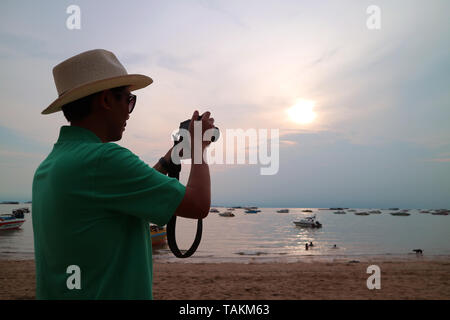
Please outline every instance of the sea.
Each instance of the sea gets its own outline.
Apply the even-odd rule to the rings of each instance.
[[[183,259],[176,258],[166,245],[153,251],[154,261],[167,262],[215,263],[230,262],[242,263],[275,262],[287,262],[345,259],[360,259],[366,257],[417,258],[412,249],[421,249],[425,257],[450,256],[450,216],[434,215],[430,213],[420,213],[420,209],[409,209],[410,216],[391,216],[392,210],[378,209],[383,213],[360,216],[346,210],[347,214],[334,214],[334,210],[325,210],[317,208],[289,208],[289,213],[276,213],[280,208],[259,208],[260,212],[256,214],[247,214],[244,209],[234,209],[234,217],[223,217],[211,212],[204,221],[202,240],[195,254],[189,258]],[[19,230],[0,230],[0,259],[34,259],[34,251],[32,221],[32,212],[25,214],[26,221]],[[197,225],[197,220],[178,218],[176,228],[176,239],[180,249],[188,249],[194,239]],[[317,220],[322,224],[322,228],[316,229],[298,227],[293,222],[314,214]],[[25,207],[31,208],[31,204],[0,204],[0,213],[11,213],[13,209]],[[378,208],[352,208],[358,211],[376,210]],[[221,212],[228,211],[227,208],[216,207]],[[313,246],[306,249],[305,244],[313,242]],[[302,212],[309,209],[313,212]]]

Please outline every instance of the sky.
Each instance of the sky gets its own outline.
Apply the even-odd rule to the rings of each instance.
[[[68,124],[61,112],[48,115],[40,114],[57,96],[51,69],[64,60],[83,51],[100,48],[114,52],[129,72],[149,75],[155,82],[148,87],[134,92],[138,98],[120,145],[129,149],[151,166],[171,147],[170,133],[196,109],[210,111],[222,133],[229,129],[279,130],[278,171],[271,175],[261,175],[262,164],[211,164],[212,200],[214,205],[255,205],[263,207],[450,208],[450,42],[449,1],[298,1],[204,1],[43,1],[1,0],[0,5],[0,87],[0,200],[31,200],[33,173],[51,151],[58,137],[60,127]],[[66,22],[71,14],[65,11],[71,4],[80,7],[80,29],[67,29]],[[185,165],[180,179],[184,184],[188,180],[189,166]],[[379,17],[377,30],[369,28],[367,21]],[[377,17],[367,10],[372,4],[379,9]],[[246,149],[246,153],[261,148],[262,142]]]

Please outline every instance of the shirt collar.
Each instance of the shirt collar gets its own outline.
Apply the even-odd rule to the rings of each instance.
[[[101,143],[102,141],[101,140],[95,133],[88,129],[76,126],[63,126],[60,128],[60,132],[59,137],[57,143],[69,141],[79,141],[97,143]]]

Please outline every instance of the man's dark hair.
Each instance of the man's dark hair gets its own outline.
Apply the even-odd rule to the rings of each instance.
[[[68,122],[76,122],[82,120],[91,114],[92,110],[92,100],[99,92],[87,96],[79,99],[69,103],[65,104],[62,108],[64,115]],[[115,93],[119,93],[124,90],[127,86],[118,87],[109,89]]]

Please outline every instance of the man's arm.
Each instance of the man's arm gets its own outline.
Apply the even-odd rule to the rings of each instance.
[[[192,160],[190,173],[184,197],[175,212],[177,216],[196,219],[204,219],[208,214],[210,209],[211,199],[211,186],[209,168],[208,164],[202,159],[200,164],[195,164],[194,158]],[[202,125],[202,138],[205,131],[214,127],[214,118],[209,118],[210,114],[209,112],[205,112],[201,117]],[[191,139],[192,144],[191,147],[191,155],[194,156],[194,149],[201,146],[202,150],[202,156],[204,153],[204,149],[207,148],[210,142],[202,141],[195,141],[195,139]],[[189,130],[192,138],[193,136],[193,128],[194,120],[197,120],[199,116],[198,111],[195,111],[191,119]]]
[[[161,173],[166,175],[168,172],[158,161],[153,167],[153,168]],[[164,157],[165,161],[166,160],[168,164],[169,162],[170,160],[171,162],[171,152],[173,148],[173,147],[169,149],[169,150]]]
[[[186,191],[182,201],[174,213],[178,216],[196,219],[204,219],[208,214],[210,209],[211,199],[211,193],[209,167],[207,163],[203,163],[201,164],[191,164],[191,168],[188,182],[186,187]]]
[[[184,198],[178,207],[175,213],[178,216],[196,219],[203,219],[208,215],[210,207],[210,180],[209,167],[207,163],[203,163],[201,164],[192,164]],[[169,172],[158,162],[153,168],[161,173],[166,174]],[[172,147],[163,158],[168,162],[171,161],[171,155]]]

